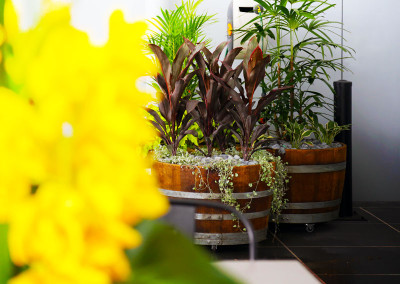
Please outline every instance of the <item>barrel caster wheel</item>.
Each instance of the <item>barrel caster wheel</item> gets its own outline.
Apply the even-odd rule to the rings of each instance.
[[[306,227],[305,228],[306,232],[310,233],[314,232],[315,228],[315,224],[305,224]]]
[[[217,245],[211,245],[211,249],[212,251],[216,251],[217,249]]]

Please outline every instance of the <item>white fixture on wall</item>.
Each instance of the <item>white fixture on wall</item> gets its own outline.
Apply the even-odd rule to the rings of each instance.
[[[261,11],[262,11],[262,7],[256,2],[252,0],[233,0],[230,4],[228,8],[227,33],[229,43],[228,48],[230,50],[237,47],[246,47],[246,42],[242,46],[240,36],[237,31],[235,34],[234,30],[240,29],[247,23],[251,20],[258,16]],[[264,38],[264,42],[263,46],[266,47],[266,41]],[[237,57],[240,58],[241,54]]]

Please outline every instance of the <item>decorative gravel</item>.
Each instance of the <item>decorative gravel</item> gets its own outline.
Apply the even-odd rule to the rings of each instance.
[[[227,161],[228,162],[233,166],[253,165],[260,164],[256,161],[250,160],[251,161],[246,161],[239,157],[238,155],[220,154],[221,155],[213,155],[212,157],[208,157],[191,155],[189,159],[187,157],[185,160],[188,164],[200,166],[211,166],[223,160]],[[172,162],[170,157],[165,159],[160,159],[160,162],[172,163],[176,163],[173,160]]]
[[[338,142],[334,142],[330,144],[322,143],[319,141],[315,139],[305,139],[305,143],[302,144],[299,149],[320,149],[337,148],[342,147],[342,144]],[[286,149],[294,149],[289,142],[282,140],[275,140],[277,141],[272,141],[267,144],[269,148],[278,150],[279,155],[280,154],[284,154]]]
[[[260,163],[254,160],[246,161],[242,159],[239,155],[235,154],[217,154],[210,157],[205,157],[202,155],[195,155],[189,154],[186,152],[174,157],[167,156],[157,158],[161,162],[176,164],[191,165],[207,167],[215,166],[223,161],[232,166],[255,165]],[[306,139],[305,142],[308,142],[302,144],[299,149],[320,149],[337,148],[342,146],[342,143],[334,142],[328,146],[326,143],[322,143],[317,140],[313,139]],[[276,140],[270,142],[267,144],[269,148],[278,150],[278,154],[283,155],[287,149],[293,149],[290,143],[286,141],[282,140]]]

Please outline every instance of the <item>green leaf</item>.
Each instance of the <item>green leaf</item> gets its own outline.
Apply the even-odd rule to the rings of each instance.
[[[242,38],[241,43],[242,44],[246,42],[246,41],[252,37],[255,32],[254,31],[250,31]]]
[[[4,284],[8,282],[6,281],[13,276],[13,273],[14,267],[11,261],[9,254],[7,237],[8,229],[8,225],[4,224],[0,224],[0,284]]]
[[[211,260],[209,255],[199,247],[195,247],[192,242],[168,225],[159,221],[145,221],[137,227],[143,237],[143,242],[141,246],[127,252],[128,256],[130,260],[133,272],[130,279],[125,283],[146,284],[150,283],[155,284],[201,284],[205,283],[234,284],[235,282],[211,264]]]
[[[273,39],[274,40],[275,40],[275,36],[273,32],[269,29],[266,30],[266,31],[269,37]]]
[[[287,17],[289,17],[290,14],[288,9],[286,7],[279,5],[277,5],[278,10],[282,12],[280,13],[282,13]]]
[[[300,13],[299,11],[300,15],[306,17],[310,19],[315,19],[314,15],[312,13],[304,11],[300,11]]]
[[[254,23],[255,26],[259,32],[259,34],[263,36],[263,37],[265,36],[265,32],[263,28],[260,24],[256,23]]]
[[[304,131],[302,135],[303,137],[307,137],[311,135],[313,131],[311,130],[306,130],[308,131]]]
[[[253,0],[258,3],[265,8],[269,8],[268,7],[267,3],[264,2],[266,1],[260,0]]]

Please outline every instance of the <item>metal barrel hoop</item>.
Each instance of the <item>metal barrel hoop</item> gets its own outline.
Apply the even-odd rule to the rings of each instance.
[[[279,216],[279,222],[284,223],[314,223],[327,222],[336,219],[339,215],[339,208],[333,210],[328,212],[318,213],[314,213],[306,214],[308,213],[298,214],[286,214],[284,213]],[[326,164],[316,165],[294,165],[288,166],[288,173],[297,174],[305,174],[326,173],[346,170],[346,162],[341,162],[339,163]],[[302,210],[321,209],[326,208],[337,207],[341,204],[341,199],[334,199],[336,200],[321,201],[309,202],[287,203],[284,209],[293,210]]]

